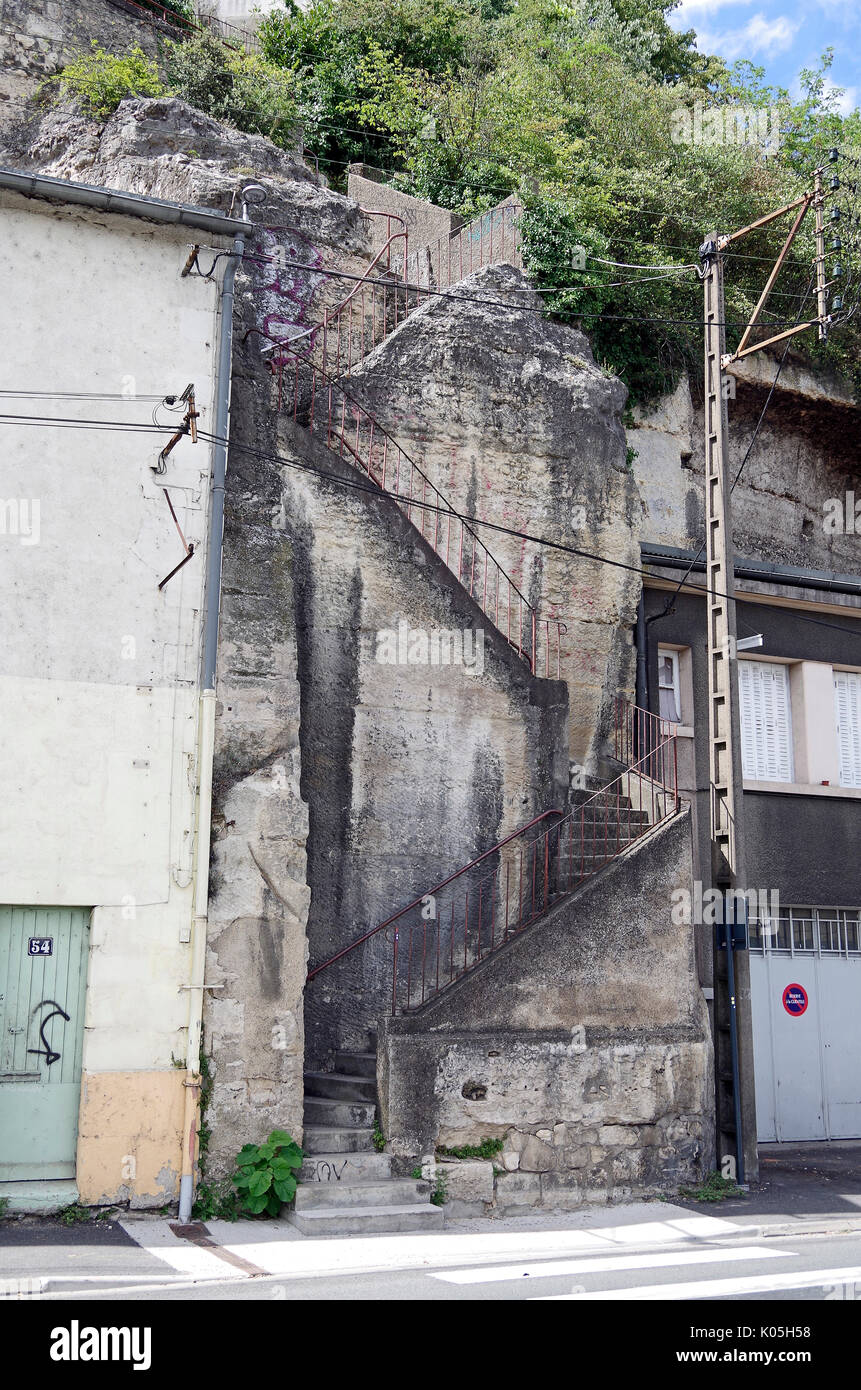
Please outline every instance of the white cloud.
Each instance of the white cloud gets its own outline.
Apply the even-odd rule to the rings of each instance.
[[[754,0],[681,0],[681,2],[671,15],[672,22],[685,21],[694,15],[711,14],[720,9],[730,6],[747,5],[751,4]],[[830,0],[825,0],[826,4]]]
[[[801,26],[801,20],[794,20],[783,14],[770,19],[759,11],[743,27],[720,32],[697,31],[697,46],[701,52],[715,53],[730,61],[743,57],[761,56],[771,58],[788,50],[792,45]]]
[[[848,116],[859,104],[859,90],[857,86],[847,86],[841,89],[837,84],[826,78],[826,90],[842,90],[842,95],[837,99],[836,106],[837,111],[843,116]]]

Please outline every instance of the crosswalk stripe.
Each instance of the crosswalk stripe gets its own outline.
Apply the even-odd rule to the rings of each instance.
[[[476,1268],[431,1273],[429,1277],[445,1282],[461,1285],[513,1281],[526,1277],[541,1278],[634,1270],[758,1259],[789,1258],[795,1253],[758,1246],[746,1246],[721,1249],[689,1250],[650,1254],[633,1254],[602,1257],[594,1256],[576,1260],[549,1261],[540,1263]]]
[[[801,1289],[837,1286],[842,1284],[861,1282],[861,1266],[844,1268],[708,1280],[676,1284],[668,1284],[601,1290],[583,1290],[569,1294],[544,1296],[542,1301],[574,1300],[601,1301],[679,1300],[713,1298],[725,1296],[736,1297],[746,1294],[767,1293]]]

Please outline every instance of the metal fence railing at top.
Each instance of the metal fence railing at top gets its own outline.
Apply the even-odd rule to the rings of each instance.
[[[649,772],[638,762],[567,815],[556,809],[542,813],[463,867],[309,972],[310,980],[384,930],[392,945],[391,1010],[393,1015],[418,1009],[472,970],[618,856],[633,843],[679,810],[675,735],[648,753]],[[653,775],[660,767],[664,781]]]
[[[183,36],[189,36],[202,31],[209,32],[230,47],[254,54],[260,53],[261,48],[259,40],[254,32],[232,24],[213,15],[208,8],[201,5],[196,6],[193,19],[154,0],[111,0],[119,8],[136,12],[141,18],[151,22],[156,21],[169,26]]]
[[[408,261],[408,279],[420,289],[446,289],[487,265],[508,263],[521,270],[523,265],[520,219],[523,210],[520,205],[505,203],[482,214],[449,235],[411,252]]]

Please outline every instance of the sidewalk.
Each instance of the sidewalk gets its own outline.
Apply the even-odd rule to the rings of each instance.
[[[453,1267],[477,1259],[493,1265],[516,1259],[539,1260],[664,1248],[740,1247],[755,1239],[780,1236],[827,1235],[861,1231],[861,1141],[827,1144],[763,1146],[760,1153],[761,1180],[747,1195],[711,1204],[681,1199],[596,1206],[565,1212],[528,1208],[518,1216],[450,1219],[440,1232],[309,1239],[284,1220],[213,1221],[181,1228],[169,1217],[133,1213],[119,1214],[111,1220],[65,1227],[55,1220],[38,1217],[0,1221],[0,1281],[37,1281],[37,1292],[51,1298],[73,1289],[93,1298],[111,1286],[134,1290],[211,1286],[236,1281]]]
[[[724,1200],[706,1208],[705,1204],[677,1199],[688,1211],[708,1210],[735,1224],[749,1235],[755,1227],[764,1236],[804,1234],[830,1234],[861,1229],[861,1140],[759,1145],[760,1179],[744,1197]]]

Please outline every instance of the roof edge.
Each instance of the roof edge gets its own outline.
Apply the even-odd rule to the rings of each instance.
[[[131,216],[166,225],[194,228],[215,235],[231,237],[249,232],[250,223],[209,209],[194,207],[137,194],[64,180],[51,176],[0,167],[0,189],[16,192],[25,196],[68,203],[120,215]]]

